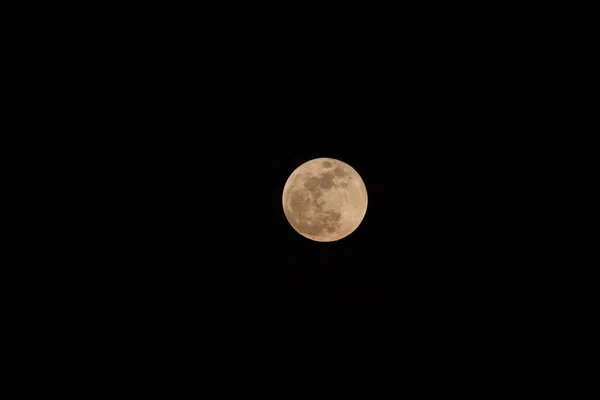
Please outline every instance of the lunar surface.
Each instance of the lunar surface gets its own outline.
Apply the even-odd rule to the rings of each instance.
[[[284,187],[282,199],[285,216],[293,228],[303,236],[314,241],[325,242],[337,241],[349,235],[357,229],[366,214],[368,199],[366,187],[360,175],[349,165],[339,160],[328,158],[317,158],[309,161],[299,166],[289,177]]]

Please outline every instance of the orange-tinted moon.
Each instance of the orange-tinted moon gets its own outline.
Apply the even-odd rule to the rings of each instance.
[[[337,241],[346,237],[356,230],[367,213],[368,197],[365,184],[356,170],[344,162],[336,159],[328,158],[318,158],[306,162],[299,166],[289,177],[284,187],[282,198],[284,213],[289,223],[299,234],[314,241],[325,242]]]

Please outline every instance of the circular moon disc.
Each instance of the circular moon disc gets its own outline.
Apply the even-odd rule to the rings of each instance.
[[[303,236],[314,241],[325,242],[337,241],[349,235],[357,229],[366,214],[368,199],[366,187],[361,177],[354,168],[342,161],[330,158],[318,158],[306,162],[298,167],[289,177],[284,187],[282,199],[284,212],[288,221],[295,230]]]

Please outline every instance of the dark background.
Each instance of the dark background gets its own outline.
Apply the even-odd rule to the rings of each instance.
[[[136,190],[135,202],[131,205],[133,230],[142,234],[126,245],[137,249],[126,277],[148,282],[137,286],[151,303],[163,308],[167,319],[200,311],[218,319],[224,318],[232,324],[261,320],[271,325],[300,319],[334,325],[340,320],[375,320],[388,324],[403,318],[416,324],[479,323],[507,307],[523,281],[521,260],[511,259],[520,243],[511,222],[517,193],[506,190],[506,174],[512,173],[491,133],[486,140],[477,132],[458,129],[457,124],[477,123],[473,115],[456,116],[457,121],[422,122],[425,116],[398,111],[386,116],[380,115],[378,105],[360,100],[368,96],[359,94],[353,109],[335,103],[325,116],[308,112],[283,114],[272,111],[234,125],[236,134],[199,134],[163,142],[138,174],[127,181],[128,190]],[[367,214],[358,229],[348,237],[333,243],[312,242],[295,232],[285,218],[281,203],[282,189],[290,173],[303,162],[319,157],[334,157],[354,166],[366,183],[369,199]],[[316,96],[301,95],[304,105],[318,102]],[[426,108],[432,116],[449,111],[445,109]],[[303,106],[291,103],[290,108]]]
[[[21,91],[47,111],[25,118],[43,123],[42,137],[25,137],[50,158],[49,168],[39,168],[35,175],[47,182],[30,207],[52,217],[36,234],[48,245],[23,252],[42,255],[41,276],[31,266],[24,269],[49,292],[34,306],[50,319],[33,332],[55,332],[86,360],[105,359],[107,371],[117,371],[125,379],[151,371],[172,370],[178,378],[205,376],[199,365],[229,381],[221,387],[247,387],[228,377],[231,370],[274,380],[258,366],[265,363],[283,374],[304,377],[317,370],[328,380],[336,363],[382,369],[403,383],[419,376],[419,388],[447,388],[429,374],[436,369],[450,381],[478,380],[472,374],[493,375],[484,367],[502,360],[508,365],[500,380],[522,366],[524,378],[529,377],[527,358],[552,357],[535,322],[559,309],[544,294],[562,290],[544,281],[553,271],[540,257],[555,254],[537,233],[555,222],[543,196],[531,196],[544,179],[554,179],[543,160],[559,157],[545,147],[549,140],[539,121],[553,121],[539,99],[552,98],[553,86],[543,63],[532,62],[544,42],[553,54],[554,43],[542,29],[521,35],[516,18],[506,19],[496,10],[471,16],[468,10],[454,10],[462,20],[441,9],[384,11],[348,18],[337,12],[318,21],[265,14],[266,24],[236,8],[215,19],[210,13],[154,10],[158,16],[145,16],[145,9],[109,11],[111,18],[100,17],[95,27],[83,15],[73,20],[82,27],[57,26],[63,37],[36,35],[36,61],[27,65],[33,92]],[[287,178],[303,161],[328,156],[347,162],[361,174],[369,194],[369,209],[359,229],[337,243],[314,243],[297,234],[285,220],[280,197]],[[516,12],[525,30],[543,17]],[[293,363],[300,373],[285,368]]]
[[[399,332],[417,341],[436,337],[442,329],[447,340],[506,329],[503,318],[529,318],[521,306],[536,272],[522,267],[533,261],[518,253],[530,244],[528,210],[536,208],[524,195],[536,182],[536,165],[526,165],[536,143],[523,135],[533,123],[521,117],[532,110],[530,70],[516,47],[511,49],[512,57],[505,57],[498,37],[467,32],[423,29],[416,24],[401,27],[399,33],[346,36],[343,40],[308,39],[302,35],[218,33],[219,40],[174,34],[178,40],[162,41],[161,36],[125,41],[111,51],[113,55],[95,65],[102,72],[94,76],[101,105],[93,110],[99,145],[111,149],[102,156],[100,175],[110,171],[109,191],[96,193],[103,205],[97,212],[106,233],[97,257],[108,267],[99,274],[123,323],[194,336],[214,332],[214,338],[245,338],[264,332],[310,331],[312,336],[326,327],[377,332]],[[297,234],[286,221],[281,204],[282,189],[291,172],[305,161],[319,157],[339,158],[354,167],[366,183],[370,203],[363,223],[351,236],[334,243],[312,242]]]

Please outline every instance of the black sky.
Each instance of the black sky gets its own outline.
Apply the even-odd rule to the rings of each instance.
[[[178,11],[171,17],[145,17],[138,6],[130,15],[110,11],[123,20],[121,29],[104,20],[90,36],[69,30],[68,37],[81,37],[81,42],[34,64],[56,68],[72,82],[73,91],[64,89],[60,75],[47,75],[57,88],[41,98],[59,106],[65,126],[33,113],[30,118],[43,121],[45,140],[54,142],[67,127],[76,133],[58,145],[77,161],[49,152],[53,162],[64,164],[65,176],[76,175],[66,196],[56,189],[39,195],[65,204],[76,223],[64,225],[60,211],[48,209],[58,222],[41,231],[67,249],[66,259],[43,254],[42,270],[65,285],[47,285],[52,295],[64,298],[65,307],[50,306],[51,317],[73,307],[67,318],[75,328],[57,331],[68,340],[94,333],[79,355],[96,362],[83,350],[91,348],[111,356],[107,371],[124,368],[124,380],[142,364],[154,370],[182,368],[203,391],[205,369],[226,379],[225,387],[248,388],[228,375],[236,367],[247,377],[257,372],[269,387],[276,379],[257,368],[261,363],[306,380],[320,366],[325,380],[333,373],[327,358],[351,365],[359,350],[379,360],[360,364],[364,368],[380,366],[402,390],[412,371],[426,382],[417,388],[446,387],[422,371],[441,367],[443,376],[457,374],[470,385],[474,378],[457,367],[463,360],[484,375],[489,371],[482,367],[538,340],[527,328],[546,308],[547,297],[538,294],[548,270],[539,253],[554,254],[536,232],[555,223],[542,198],[531,195],[543,176],[553,180],[539,154],[553,160],[557,154],[544,148],[549,139],[538,123],[553,120],[537,97],[551,93],[554,77],[543,70],[553,62],[530,63],[546,32],[536,28],[528,39],[516,32],[511,19],[500,17],[497,26],[489,22],[499,11],[458,10],[468,24],[436,6],[425,5],[422,13],[377,10],[370,16],[345,17],[339,10],[327,17],[318,10],[305,10],[323,18],[321,30],[308,18],[289,23],[296,12],[261,15],[265,23],[233,5],[219,19],[209,12]],[[368,210],[358,229],[340,242],[313,242],[298,234],[285,219],[281,196],[287,178],[300,164],[318,157],[332,157],[348,163],[363,177],[368,193]],[[499,377],[509,376],[523,359],[518,353]],[[63,176],[43,171],[53,185]],[[54,234],[66,228],[73,240]],[[285,364],[296,364],[302,371],[286,370]],[[35,332],[55,329],[50,325],[37,327]],[[68,97],[68,107],[54,98]],[[465,360],[466,348],[474,357]]]
[[[281,314],[300,312],[370,313],[393,310],[415,316],[424,313],[479,313],[481,307],[498,305],[492,294],[499,290],[507,270],[500,267],[506,256],[501,248],[512,239],[504,234],[514,193],[504,190],[514,154],[503,159],[505,146],[519,143],[503,131],[506,124],[497,102],[481,101],[476,83],[456,85],[414,65],[405,67],[400,75],[387,79],[371,70],[355,85],[351,73],[329,69],[307,75],[270,75],[250,80],[234,75],[218,75],[224,83],[213,88],[206,101],[190,104],[191,97],[175,100],[152,117],[149,134],[129,146],[137,155],[126,187],[137,192],[142,206],[130,205],[141,221],[135,228],[145,230],[141,252],[151,267],[143,274],[169,296],[184,297],[177,303],[197,304],[197,296],[206,296],[214,307],[237,312],[252,309]],[[295,232],[285,219],[281,202],[283,187],[290,173],[303,162],[319,157],[335,157],[353,166],[364,179],[369,195],[368,211],[360,227],[346,239],[331,243],[312,242]]]
[[[169,46],[174,56],[155,65],[164,67],[155,82],[142,68],[132,69],[132,78],[112,105],[127,114],[120,126],[133,132],[127,139],[117,138],[114,153],[128,165],[115,170],[122,195],[111,200],[126,217],[119,225],[120,246],[129,250],[126,269],[114,266],[123,292],[140,299],[149,315],[158,312],[166,318],[181,320],[192,314],[234,321],[262,316],[272,322],[286,316],[321,315],[324,320],[340,315],[393,316],[415,322],[441,324],[445,321],[475,321],[500,309],[513,297],[502,290],[508,285],[513,295],[522,291],[519,263],[514,257],[514,249],[526,245],[513,222],[521,190],[528,186],[517,170],[529,147],[520,136],[519,115],[524,111],[513,92],[511,73],[476,43],[463,49],[444,42],[443,34],[431,39],[423,35],[416,41],[405,38],[400,46],[390,47],[390,42],[353,42],[328,51],[328,45],[300,50],[289,43],[253,48],[241,37],[230,46],[191,53]],[[346,238],[334,243],[311,242],[294,231],[285,219],[281,202],[283,187],[290,173],[302,163],[321,156],[343,160],[357,170],[366,184],[370,203],[360,228]]]

